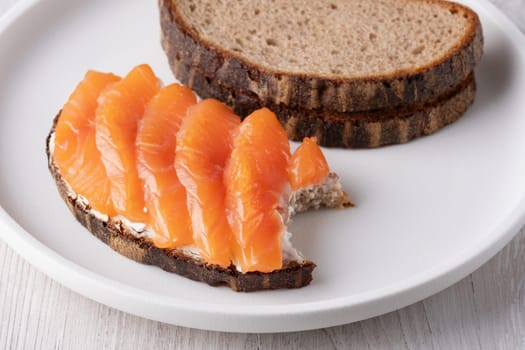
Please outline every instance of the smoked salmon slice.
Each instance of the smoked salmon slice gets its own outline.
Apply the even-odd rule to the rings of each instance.
[[[120,79],[119,77],[110,73],[103,73],[95,71],[88,71],[83,79],[77,86],[62,109],[56,124],[54,141],[53,158],[62,176],[71,187],[74,192],[88,199],[91,207],[101,213],[113,216],[114,210],[110,195],[110,184],[100,157],[100,153],[96,147],[95,136],[95,114],[97,106],[97,99],[103,90]]]
[[[163,248],[169,247],[173,248],[193,243],[191,221],[186,204],[186,191],[179,180],[174,167],[176,142],[176,136],[188,108],[196,104],[196,97],[190,89],[177,84],[172,84],[161,89],[150,101],[147,106],[139,127],[136,144],[139,177],[143,180],[144,185],[145,203],[150,217],[149,224],[153,231],[151,238],[155,246]]]
[[[317,137],[305,137],[302,143],[294,152],[290,161],[289,172],[289,177],[292,189],[293,191],[312,185],[317,185],[323,182],[327,177],[330,170],[325,157],[317,143]]]
[[[137,134],[138,124],[144,114],[145,106],[159,89],[159,81],[149,66],[144,64],[134,68],[123,78],[103,91],[98,100],[99,105],[96,111],[96,144],[100,152],[102,161],[111,184],[111,199],[117,212],[133,222],[144,222],[148,219],[145,210],[144,196],[142,182],[138,175],[135,146]]]
[[[289,218],[299,212],[320,207],[341,208],[351,205],[336,174],[329,174],[329,168],[315,138],[305,138],[292,157],[286,132],[273,112],[266,108],[255,111],[242,121],[226,104],[214,99],[198,101],[198,96],[190,89],[179,84],[172,84],[161,88],[159,80],[148,65],[138,65],[122,78],[112,74],[88,71],[56,118],[47,140],[48,166],[60,194],[78,221],[97,237],[111,236],[112,240],[102,239],[114,249],[138,262],[156,265],[168,271],[215,286],[225,284],[237,291],[304,287],[311,282],[315,263],[306,259],[290,242],[291,233],[287,229]]]
[[[226,199],[225,203],[227,216],[232,229],[233,237],[232,242],[233,260],[242,273],[255,271],[264,272],[269,272],[282,268],[282,247],[281,242],[286,226],[290,188],[287,171],[291,155],[287,135],[274,113],[268,109],[264,108],[254,112],[243,121],[234,139],[233,150],[224,172],[224,183],[226,187]]]
[[[190,108],[177,135],[177,143],[175,157],[175,168],[180,181],[186,189],[188,209],[191,215],[194,241],[201,257],[206,262],[224,267],[230,266],[231,260],[231,249],[230,245],[231,231],[225,215],[225,188],[223,184],[223,171],[232,149],[232,134],[237,128],[240,123],[240,118],[233,113],[230,108],[215,99],[207,99]]]

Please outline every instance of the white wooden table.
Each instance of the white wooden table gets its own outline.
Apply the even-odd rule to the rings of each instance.
[[[233,334],[203,331],[168,325],[136,317],[104,306],[68,290],[36,270],[0,241],[0,349],[159,349],[163,348],[192,349],[259,349],[263,348],[330,349],[525,349],[525,227],[513,241],[496,256],[481,268],[450,288],[421,302],[385,315],[357,323],[313,331],[282,334]],[[499,7],[525,32],[525,0],[491,0]],[[19,0],[0,0],[0,15],[6,11]]]

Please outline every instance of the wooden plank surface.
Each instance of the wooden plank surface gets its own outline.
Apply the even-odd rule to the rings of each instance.
[[[0,349],[161,349],[166,348],[189,349],[421,349],[525,349],[525,229],[522,229],[515,239],[489,262],[472,274],[453,286],[423,301],[394,312],[357,323],[313,331],[282,334],[234,334],[204,331],[173,326],[143,319],[101,305],[68,290],[34,269],[0,240]],[[490,0],[499,7],[525,32],[525,0]],[[1,15],[19,0],[0,0]]]

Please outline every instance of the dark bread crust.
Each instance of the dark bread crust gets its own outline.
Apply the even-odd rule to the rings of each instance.
[[[263,107],[267,107],[277,114],[280,121],[284,126],[291,140],[300,141],[307,136],[317,136],[319,145],[330,147],[357,148],[371,148],[394,144],[405,143],[419,137],[431,134],[460,118],[475,99],[476,84],[473,72],[467,79],[442,96],[421,106],[413,106],[377,111],[340,113],[289,107],[281,104],[264,103],[253,94],[247,94],[229,89],[199,74],[194,74],[190,87],[199,93],[201,98],[216,98],[231,106],[237,115],[246,116],[256,109]]]
[[[155,247],[146,238],[139,238],[119,222],[114,220],[104,221],[90,213],[90,207],[77,198],[68,188],[53,160],[50,151],[50,140],[55,128],[57,117],[46,141],[46,151],[48,159],[48,166],[61,196],[76,219],[96,237],[119,253],[137,262],[157,266],[163,269],[197,281],[201,281],[213,286],[226,285],[235,291],[248,292],[269,289],[300,288],[309,284],[312,279],[312,272],[316,265],[310,261],[305,261],[300,264],[296,262],[288,262],[282,269],[267,273],[256,272],[242,273],[238,272],[233,265],[228,268],[207,264],[177,249],[163,249]]]
[[[418,69],[389,75],[357,78],[346,78],[342,76],[326,76],[307,73],[291,73],[272,70],[240,57],[237,53],[228,51],[213,43],[205,40],[192,28],[188,26],[177,7],[176,0],[159,0],[162,43],[174,75],[184,84],[192,87],[194,76],[198,74],[216,82],[222,86],[246,94],[254,95],[266,104],[283,105],[293,108],[301,108],[307,110],[319,110],[334,112],[350,112],[392,108],[409,105],[421,105],[442,95],[466,79],[481,59],[483,51],[483,37],[481,23],[476,13],[462,5],[440,0],[414,0],[445,7],[452,13],[465,16],[469,24],[464,37],[457,44],[445,57]]]

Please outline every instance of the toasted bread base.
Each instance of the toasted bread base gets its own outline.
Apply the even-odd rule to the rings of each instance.
[[[238,115],[247,116],[254,110],[266,106],[276,113],[280,121],[284,126],[291,140],[300,141],[307,136],[316,136],[320,145],[328,147],[357,148],[371,148],[394,144],[405,143],[422,136],[429,135],[460,118],[474,101],[476,88],[474,73],[470,74],[467,79],[436,99],[420,106],[409,106],[401,108],[363,112],[343,113],[329,112],[318,110],[310,110],[303,108],[292,108],[282,104],[265,103],[252,94],[247,94],[229,89],[195,71],[189,86],[203,98],[216,98],[231,106]]]
[[[180,249],[164,249],[155,247],[147,238],[140,237],[128,227],[118,220],[112,219],[105,220],[95,216],[91,208],[72,191],[61,175],[53,160],[50,143],[58,119],[58,115],[46,140],[46,152],[48,159],[48,167],[55,182],[59,193],[76,219],[96,237],[119,253],[137,262],[157,266],[167,271],[214,286],[223,285],[229,286],[232,290],[246,292],[270,289],[299,288],[308,285],[312,280],[312,273],[316,265],[312,261],[305,260],[300,263],[295,261],[285,262],[282,268],[269,273],[255,272],[241,273],[232,265],[226,268],[206,263]],[[351,205],[348,201],[348,195],[338,186],[335,192],[328,189],[318,189],[313,201],[303,194],[305,200],[293,199],[302,203],[298,211],[325,206],[338,208]],[[338,183],[338,178],[334,173],[329,177]]]
[[[266,105],[279,105],[307,110],[322,110],[329,113],[350,112],[381,109],[391,109],[399,106],[422,105],[434,100],[467,79],[481,59],[483,52],[483,37],[481,24],[477,15],[471,10],[461,5],[444,1],[430,1],[437,6],[444,6],[454,13],[458,12],[467,18],[469,25],[459,43],[444,58],[409,72],[402,72],[398,74],[372,77],[354,78],[318,76],[312,73],[291,73],[275,71],[246,60],[234,52],[230,52],[211,42],[207,42],[193,29],[187,25],[177,8],[176,2],[172,0],[159,0],[162,45],[166,53],[173,73],[183,84],[193,87],[196,75],[200,75],[226,88],[255,96],[259,100]]]

